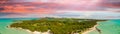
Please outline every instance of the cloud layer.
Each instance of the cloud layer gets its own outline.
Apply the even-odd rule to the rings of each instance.
[[[120,17],[120,12],[119,14],[120,10],[120,3],[119,5],[120,1],[118,0],[109,0],[111,1],[107,0],[70,0],[72,1],[68,0],[0,0],[0,18],[13,18],[28,17],[42,17],[49,16],[64,17],[80,17],[93,18],[95,16],[99,16],[96,18],[101,18],[99,17],[103,18],[107,18],[109,17],[112,18],[116,18]],[[109,12],[111,13],[108,13]],[[109,15],[110,14],[112,15]]]

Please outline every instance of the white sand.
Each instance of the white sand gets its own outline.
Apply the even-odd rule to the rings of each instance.
[[[96,27],[99,25],[95,25],[95,26],[91,28],[87,31],[86,31],[81,34],[87,34],[92,31],[96,30]],[[50,34],[49,31],[51,30],[46,31],[48,32],[39,32],[37,31],[31,33],[33,34]],[[31,32],[29,30],[26,31]],[[76,34],[78,34],[77,32]]]
[[[41,32],[36,31],[32,32],[32,34],[51,34],[48,32]]]
[[[25,30],[30,33],[33,34],[51,34],[49,32],[51,31],[49,30],[46,32],[40,32],[36,31],[32,32],[29,30],[24,29],[22,30]],[[99,24],[96,25],[88,30],[82,33],[83,34],[87,34],[92,31],[96,30],[96,28],[98,25]],[[16,28],[18,29],[22,29],[23,28]],[[79,33],[74,33],[77,34]]]
[[[92,31],[96,30],[96,28],[98,25],[99,24],[96,25],[88,30],[88,31],[83,32],[82,34],[87,34]]]
[[[36,31],[32,32],[29,30],[25,30],[31,33],[32,34],[50,34],[49,31],[49,30],[46,32],[40,32]]]
[[[51,34],[49,32],[51,31],[49,30],[46,32],[40,32],[36,31],[32,32],[30,30],[26,30],[26,31],[31,33],[32,34]],[[88,30],[82,33],[83,34],[87,34],[92,31],[96,30],[96,28],[98,25],[99,24],[96,25]],[[74,33],[77,34],[79,33]]]
[[[42,34],[40,32],[34,31],[36,32],[32,32],[32,34]]]

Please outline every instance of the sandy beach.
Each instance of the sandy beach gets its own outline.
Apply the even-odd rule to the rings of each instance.
[[[29,30],[20,28],[16,28],[16,29],[20,29],[25,30],[31,34],[50,34],[49,31],[51,30],[49,30],[46,32],[41,32],[35,31],[33,32]],[[98,25],[99,24],[95,25],[95,26],[91,28],[86,31],[85,31],[81,34],[87,34],[92,31],[96,30],[96,28]],[[12,27],[7,26],[10,28]]]
[[[19,28],[14,28],[16,29],[20,29],[25,30],[30,33],[33,34],[50,34],[49,31],[51,30],[49,30],[46,32],[40,32],[36,31],[32,32],[30,30]],[[98,25],[99,24],[95,25],[94,27],[90,28],[86,31],[85,31],[81,34],[87,34],[92,31],[96,30],[96,28]],[[13,28],[11,27],[7,26],[9,27],[7,28]]]
[[[31,33],[32,34],[50,34],[49,31],[49,30],[46,32],[40,32],[36,31],[32,32],[29,30],[25,30]],[[82,33],[83,34],[87,34],[92,31],[96,30],[96,28],[98,25],[99,24],[96,25],[88,30]]]
[[[32,32],[29,30],[25,30],[31,34],[50,34],[49,31],[49,30],[46,32],[40,32],[36,31]]]
[[[49,34],[49,30],[46,32],[40,32],[36,31],[32,32],[32,31],[25,29],[19,28],[9,27],[8,25],[8,28],[13,29],[20,30],[24,30],[31,34]]]
[[[92,31],[96,30],[96,28],[98,25],[99,24],[96,25],[88,30],[82,33],[83,34],[87,34]]]

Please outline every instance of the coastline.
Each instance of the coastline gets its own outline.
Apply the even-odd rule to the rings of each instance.
[[[79,31],[82,32],[80,34],[82,33],[82,34],[86,34],[96,29],[95,27],[97,27],[96,20],[93,20],[93,22],[90,28],[88,28],[85,30],[84,31]],[[18,28],[15,28],[15,29],[22,29],[22,30],[25,30],[26,32],[29,32],[30,34],[51,34],[48,32],[49,30],[45,32],[42,32],[37,30],[32,31],[28,29],[23,29],[18,27]],[[89,21],[87,21],[88,23],[84,22],[83,23],[86,23],[85,25],[87,25],[90,26],[88,23],[89,23]],[[14,28],[14,27],[7,26],[11,28]],[[78,34],[78,33],[74,33],[74,34]],[[13,26],[16,26],[16,25],[13,25]],[[77,26],[80,27],[80,26]],[[92,20],[90,22],[92,21]],[[56,18],[57,19],[57,18]],[[46,21],[45,21],[46,22]],[[73,22],[73,21],[72,21]],[[81,24],[81,23],[80,23]],[[17,25],[18,25],[18,24]],[[25,24],[24,24],[25,25]],[[36,25],[36,24],[35,25]],[[93,25],[94,24],[94,25]],[[73,32],[72,32],[73,33]]]
[[[18,28],[10,27],[8,25],[8,28],[12,29],[23,30],[31,34],[50,34],[49,31],[51,30],[46,31],[48,32],[43,32],[35,31],[33,32],[27,29]]]
[[[20,28],[15,28],[7,26],[9,27],[7,28],[19,29],[24,30],[31,34],[50,34],[49,31],[51,30],[49,30],[46,32],[41,32],[35,31],[33,32],[29,30]],[[90,28],[82,33],[83,34],[87,34],[92,31],[96,30],[96,28],[98,25],[97,23],[94,27]]]
[[[82,33],[83,34],[87,34],[92,31],[96,30],[96,28],[98,25],[97,23],[94,27],[90,28]]]
[[[49,30],[46,32],[41,32],[35,31],[33,32],[29,30],[25,30],[31,34],[50,34],[49,31],[51,30]]]
[[[17,28],[12,27],[8,26],[8,28],[18,29],[27,31],[28,33],[33,34],[50,34],[49,31],[51,30],[46,31],[48,32],[43,32],[35,31],[33,32],[27,29]],[[83,31],[83,33],[81,34],[87,34],[92,31],[96,30],[96,27],[99,25],[97,24],[95,25],[94,26],[94,27],[87,29],[89,30]]]

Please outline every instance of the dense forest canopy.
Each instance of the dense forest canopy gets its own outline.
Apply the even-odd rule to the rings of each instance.
[[[81,34],[82,32],[87,30],[97,24],[96,22],[100,20],[85,19],[81,19],[71,18],[39,18],[41,19],[31,20],[26,20],[20,21],[16,23],[11,24],[10,27],[19,28],[27,29],[34,32],[34,31],[45,32],[49,30],[50,30],[50,33],[55,34],[69,34],[80,33]]]

